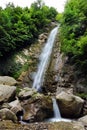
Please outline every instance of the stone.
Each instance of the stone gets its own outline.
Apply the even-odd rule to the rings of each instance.
[[[18,96],[20,100],[24,99],[24,100],[29,98],[33,96],[32,95],[36,93],[36,90],[32,88],[24,87],[26,88],[24,88],[19,92]]]
[[[49,35],[47,33],[43,33],[39,35],[39,37],[38,41],[40,44],[45,43],[48,37],[47,35]]]
[[[63,91],[68,93],[73,94],[73,88],[67,88],[61,87],[57,87],[56,94],[57,95],[61,93]]]
[[[62,92],[56,96],[57,102],[62,116],[68,118],[75,118],[80,116],[81,114],[84,102],[84,100],[79,97],[74,95],[70,93],[64,92],[65,91]]]
[[[73,130],[85,130],[84,125],[80,122],[75,121],[71,124],[73,124],[72,129]]]
[[[14,78],[7,76],[0,76],[0,84],[6,85],[13,86],[17,84],[17,82]]]
[[[23,107],[22,109],[21,104],[18,99],[9,103],[10,109],[10,110],[16,114],[19,112],[23,111]]]
[[[30,99],[25,101],[25,102],[22,103],[23,109],[24,107],[24,112],[23,119],[24,121],[33,122],[42,121],[47,118],[49,118],[53,116],[53,107],[52,100],[50,96],[46,96],[42,94],[36,93],[35,95],[34,93]]]
[[[82,122],[84,126],[86,126],[87,128],[87,115],[84,116],[78,119],[78,121]]]
[[[7,120],[9,121],[5,120],[6,121],[0,121],[0,129],[3,130],[87,130],[83,128],[85,127],[80,123],[76,122],[71,123],[69,122],[50,122],[52,123],[48,122],[46,124],[46,122],[32,123],[28,124],[30,125],[26,124],[21,124],[23,125],[16,123],[18,124],[11,122],[13,121]]]
[[[8,102],[13,100],[15,97],[16,91],[16,87],[15,86],[1,85],[0,86],[0,103]]]
[[[9,103],[3,103],[0,108],[1,109],[6,108],[11,109],[11,105],[10,107]]]
[[[0,119],[3,120],[11,120],[16,123],[17,122],[17,118],[15,114],[13,112],[6,108],[2,109],[0,111]]]

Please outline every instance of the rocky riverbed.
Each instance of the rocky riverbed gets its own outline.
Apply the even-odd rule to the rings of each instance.
[[[82,124],[79,122],[70,123],[66,122],[59,122],[51,123],[53,122],[49,123],[35,123],[31,124],[33,123],[24,125],[22,124],[23,125],[19,124],[14,124],[13,122],[9,121],[3,121],[1,122],[0,123],[0,130],[85,130]]]

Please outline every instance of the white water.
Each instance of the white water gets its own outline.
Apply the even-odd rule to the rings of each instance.
[[[54,117],[47,120],[45,121],[52,122],[57,122],[62,121],[67,122],[71,122],[71,120],[70,119],[66,119],[61,117],[60,111],[55,98],[52,98],[53,103],[53,107]]]
[[[60,111],[58,106],[57,105],[56,99],[54,98],[52,98],[53,104],[54,117],[54,118],[58,118],[61,119]]]
[[[35,88],[37,91],[40,90],[44,80],[44,75],[48,65],[49,61],[52,51],[53,46],[57,32],[58,31],[58,27],[57,27],[55,28],[51,31],[51,32],[49,36],[46,44],[45,47],[44,47],[42,52],[40,56],[40,62],[38,66],[38,69],[36,75],[34,79],[33,88]],[[61,121],[65,121],[68,122],[66,121],[70,122],[72,120],[68,120],[61,117],[59,109],[55,98],[52,98],[53,104],[54,117],[50,119],[46,120],[47,121],[56,122]]]
[[[44,77],[45,72],[48,64],[49,62],[49,61],[52,51],[53,46],[55,39],[58,29],[58,27],[54,28],[51,32],[49,36],[46,44],[45,47],[44,47],[40,57],[40,62],[38,66],[38,69],[36,75],[34,79],[33,88],[37,89],[35,90],[40,90],[43,83]]]

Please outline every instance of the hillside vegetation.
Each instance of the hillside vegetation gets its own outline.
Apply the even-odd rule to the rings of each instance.
[[[87,68],[86,70],[87,62],[87,0],[68,0],[66,4],[65,8],[61,22],[60,36],[61,38],[61,49],[64,53],[68,55],[71,60],[75,64],[77,69],[81,70],[85,74],[87,74]]]
[[[42,0],[38,0],[32,4],[30,8],[27,7],[23,8],[17,6],[17,7],[10,3],[7,5],[5,9],[2,9],[0,6],[0,57],[2,57],[14,51],[24,47],[27,45],[30,45],[38,36],[44,28],[45,27],[52,21],[54,21],[56,16],[58,13],[55,8],[51,7],[50,8],[44,4]]]

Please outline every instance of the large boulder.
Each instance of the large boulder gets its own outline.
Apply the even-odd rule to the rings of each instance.
[[[57,102],[58,103],[61,114],[63,117],[71,118],[75,118],[80,116],[81,114],[84,102],[84,100],[79,97],[69,93],[65,92],[62,92],[56,96]]]
[[[6,85],[13,86],[17,84],[17,82],[14,78],[7,76],[0,76],[0,84]]]
[[[37,94],[33,94],[31,98],[22,102],[22,105],[24,109],[24,113],[23,118],[24,121],[33,122],[42,121],[47,118],[50,117],[52,117],[53,113],[53,108],[52,99],[48,96],[44,96],[43,94],[35,93]]]
[[[14,99],[16,92],[16,87],[15,86],[1,85],[0,86],[0,103],[12,101]]]
[[[15,114],[13,112],[6,108],[2,109],[0,111],[0,119],[3,120],[12,120],[13,122],[17,122],[17,118]]]

